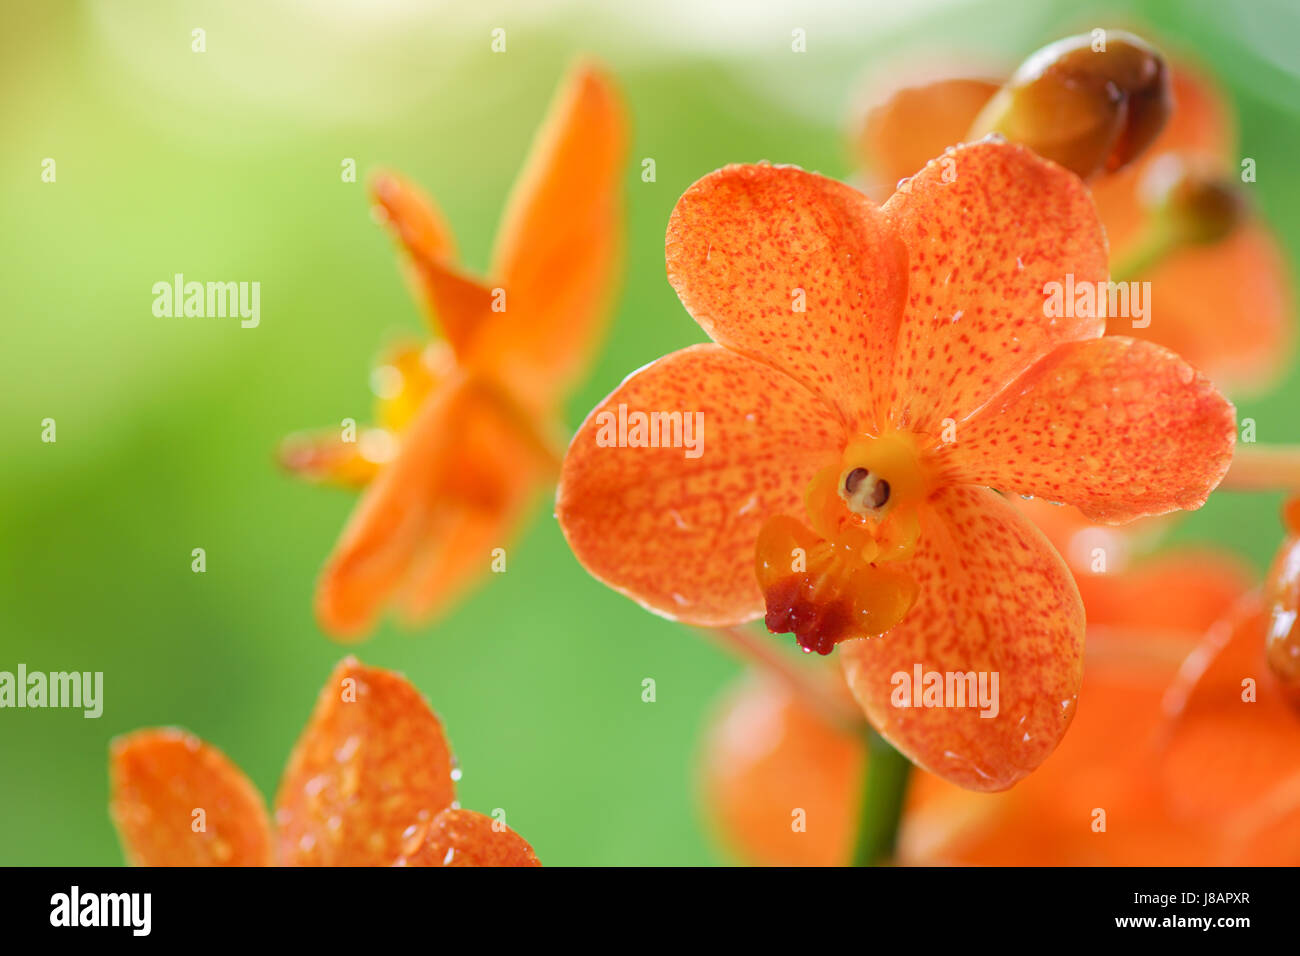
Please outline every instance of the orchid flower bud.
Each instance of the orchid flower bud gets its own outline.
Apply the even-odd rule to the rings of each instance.
[[[1161,55],[1143,39],[1117,30],[1100,41],[1086,34],[1054,42],[1031,55],[976,117],[970,133],[972,140],[993,132],[1028,147],[1086,179],[1103,172],[1112,172],[1132,162],[1159,134],[1172,110],[1172,96],[1168,71]]]
[[[1144,174],[1139,186],[1139,197],[1159,218],[1165,228],[1185,243],[1206,244],[1226,238],[1246,217],[1247,205],[1241,192],[1212,165],[1195,157],[1177,153],[1167,153],[1160,156]]]

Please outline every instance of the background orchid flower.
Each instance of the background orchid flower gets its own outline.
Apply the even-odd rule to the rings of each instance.
[[[320,626],[338,637],[363,637],[385,605],[394,602],[408,623],[426,621],[443,610],[490,566],[493,548],[505,546],[538,491],[556,470],[560,403],[586,366],[602,332],[621,255],[622,171],[628,134],[625,111],[609,78],[596,67],[583,63],[565,79],[535,142],[502,219],[487,279],[471,275],[456,259],[453,239],[441,216],[419,190],[394,173],[380,174],[372,184],[374,199],[402,245],[426,313],[442,338],[425,349],[404,345],[382,364],[375,379],[380,391],[377,424],[346,444],[336,433],[287,441],[281,457],[287,466],[307,477],[368,486],[318,580],[315,607]]]
[[[242,772],[215,747],[176,729],[141,730],[114,741],[111,753],[111,813],[129,862],[147,866],[261,866],[274,865],[335,866],[421,865],[434,866],[540,866],[531,846],[497,819],[462,809],[455,803],[453,760],[439,720],[416,689],[400,675],[344,659],[321,691],[314,713],[291,756],[277,795],[274,832],[260,795]]]
[[[1191,820],[1176,808],[1223,788],[1242,796],[1248,787],[1229,772],[1208,781],[1204,764],[1189,756],[1175,781],[1161,773],[1171,727],[1164,701],[1184,661],[1199,659],[1207,630],[1233,618],[1251,583],[1238,562],[1226,554],[1206,549],[1168,552],[1133,570],[1101,579],[1113,589],[1087,604],[1089,622],[1087,659],[1077,716],[1057,751],[1035,772],[1006,793],[975,794],[925,772],[914,773],[901,829],[897,862],[907,864],[1037,865],[1196,865],[1227,858],[1228,847],[1211,813]],[[830,723],[822,714],[769,678],[751,677],[729,691],[708,729],[700,763],[702,808],[714,831],[734,856],[746,862],[769,865],[844,865],[853,843],[854,817],[869,761],[861,738]],[[1228,742],[1229,726],[1215,742],[1242,762],[1252,748]],[[1275,763],[1278,779],[1300,767],[1293,752]],[[1243,820],[1258,820],[1263,801],[1242,802]]]
[[[556,511],[573,552],[592,575],[665,617],[720,627],[766,614],[769,627],[795,631],[803,647],[828,652],[835,642],[885,632],[884,638],[849,642],[842,657],[850,685],[874,726],[914,762],[974,789],[1003,789],[1041,763],[1070,724],[1082,663],[1083,613],[1070,573],[1038,531],[990,487],[1075,503],[1094,519],[1110,522],[1200,505],[1227,468],[1235,436],[1233,409],[1203,376],[1168,351],[1150,343],[1102,336],[1102,319],[1047,317],[1044,286],[1071,273],[1077,282],[1105,281],[1106,244],[1089,195],[1077,177],[1017,146],[991,141],[957,148],[918,174],[880,209],[849,187],[791,167],[729,166],[700,180],[680,199],[667,231],[668,273],[681,301],[716,343],[676,351],[634,374],[599,405],[576,434],[565,458]],[[1002,711],[992,720],[964,708],[908,709],[891,706],[891,675],[917,665],[941,672],[1001,672]],[[674,448],[602,448],[600,414],[621,408],[698,410],[707,424],[706,449],[693,461]],[[884,501],[861,498],[866,487],[884,491]]]
[[[1150,314],[1142,321],[1115,320],[1109,331],[1157,342],[1180,354],[1230,393],[1256,393],[1273,384],[1285,365],[1293,335],[1294,293],[1282,250],[1266,224],[1246,207],[1216,236],[1181,243],[1154,259],[1144,254],[1161,225],[1160,182],[1184,169],[1198,178],[1228,185],[1241,179],[1243,167],[1238,158],[1233,111],[1210,76],[1189,63],[1176,62],[1167,70],[1171,104],[1167,122],[1146,148],[1120,168],[1101,169],[1088,180],[1108,235],[1115,279],[1151,281]],[[990,125],[979,122],[981,114],[1003,87],[990,79],[950,75],[946,72],[922,83],[873,93],[853,123],[853,146],[868,179],[884,193],[946,147],[979,134]],[[1054,116],[1076,119],[1075,130],[1085,126],[1086,101],[1054,102]],[[1032,140],[1034,131],[1023,124],[1001,129],[1014,142],[1018,132]]]
[[[1291,498],[1284,509],[1285,536],[1262,588],[1243,597],[1234,609],[1215,625],[1195,654],[1188,657],[1164,703],[1169,719],[1158,770],[1172,809],[1181,821],[1217,837],[1219,861],[1226,864],[1295,865],[1300,859],[1300,693],[1296,683],[1296,645],[1297,569],[1300,565],[1300,498]]]

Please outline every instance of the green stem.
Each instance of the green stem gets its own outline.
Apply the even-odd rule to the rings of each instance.
[[[1181,247],[1186,243],[1171,229],[1158,221],[1147,227],[1139,238],[1136,246],[1122,261],[1115,263],[1111,269],[1111,281],[1118,283],[1138,280],[1149,274],[1151,270],[1173,252]]]
[[[853,857],[853,867],[889,865],[893,860],[912,763],[873,730],[868,730],[865,736],[867,751],[867,772],[860,805],[859,826]]]

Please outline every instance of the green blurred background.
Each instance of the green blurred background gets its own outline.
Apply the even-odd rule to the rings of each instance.
[[[627,271],[608,343],[568,412],[571,426],[631,369],[702,337],[664,279],[663,230],[676,197],[696,178],[727,162],[773,159],[844,177],[852,173],[843,126],[864,75],[892,62],[921,66],[936,50],[1009,66],[1040,43],[1093,26],[1147,26],[1172,48],[1192,52],[1217,73],[1239,109],[1243,153],[1259,162],[1254,195],[1293,257],[1300,246],[1300,197],[1292,173],[1299,146],[1295,4],[1141,3],[1086,10],[1075,2],[751,4],[434,4],[389,0],[7,3],[0,33],[1,388],[0,669],[104,671],[105,714],[89,721],[78,711],[0,710],[0,864],[118,864],[122,858],[106,812],[109,738],[147,725],[181,724],[227,752],[269,797],[327,673],[346,651],[320,634],[309,611],[313,580],[353,502],[349,493],[299,484],[277,472],[272,451],[286,432],[370,415],[370,360],[395,332],[424,330],[388,237],[370,221],[363,185],[340,182],[340,161],[355,157],[360,173],[389,164],[421,182],[447,212],[470,267],[484,267],[501,207],[557,80],[573,53],[595,53],[617,74],[634,117]],[[723,862],[696,809],[697,743],[715,697],[740,666],[696,635],[652,616],[587,577],[569,554],[546,502],[511,550],[508,573],[492,577],[444,622],[411,635],[387,626],[356,651],[366,663],[404,670],[440,712],[463,770],[461,803],[483,812],[500,806],[546,864],[695,864]],[[1222,494],[1178,527],[1176,540],[1215,540],[1262,566],[1278,542],[1277,497]],[[229,319],[155,319],[150,286],[173,275],[261,282],[262,324],[252,331]],[[1267,442],[1300,440],[1296,375],[1264,399],[1241,404]],[[489,31],[506,27],[507,53],[490,53]],[[808,53],[790,53],[792,28],[808,30]],[[657,183],[640,182],[640,158],[656,159]],[[58,443],[40,442],[40,422],[57,419]],[[192,548],[207,549],[207,573],[190,572]],[[40,182],[43,158],[57,160],[57,183]],[[207,53],[190,52],[193,28],[206,29]],[[643,678],[657,680],[657,703],[641,703]]]

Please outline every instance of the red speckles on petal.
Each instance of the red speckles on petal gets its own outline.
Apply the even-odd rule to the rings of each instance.
[[[321,692],[314,714],[291,756],[276,802],[281,862],[288,865],[363,866],[389,865],[404,852],[412,828],[426,825],[453,801],[452,760],[439,721],[417,690],[401,676],[376,668],[366,668],[350,657],[339,664]]]
[[[984,489],[951,486],[936,493],[923,513],[923,527],[916,555],[905,565],[921,588],[915,605],[904,622],[878,638],[846,642],[838,648],[851,688],[871,721],[890,742],[922,767],[972,790],[1000,790],[1012,786],[1049,756],[1069,726],[1081,678],[1084,625],[1083,609],[1070,573],[1043,535],[1000,496]],[[954,705],[958,697],[943,697],[944,706],[896,706],[892,698],[920,668],[920,674],[939,673],[945,683],[973,673],[996,702],[996,715],[980,716],[993,708]]]
[[[1235,441],[1235,411],[1209,381],[1181,359],[1161,346],[1119,337],[1063,345],[1041,361],[968,422],[958,425],[956,441],[945,447],[947,477],[953,481],[980,484],[1076,505],[1092,520],[1116,523],[1143,516],[1199,507],[1227,471]]]
[[[1044,313],[1045,285],[1073,275],[1076,283],[1107,280],[1107,242],[1086,186],[1073,174],[1015,145],[987,140],[950,151],[916,175],[881,208],[908,247],[909,261],[907,302],[894,361],[891,409],[894,423],[902,428],[937,432],[943,418],[961,419],[981,406],[1034,361],[1060,343],[1099,336],[1104,331],[1104,319],[1084,317],[1047,318]]]
[[[396,860],[396,866],[466,867],[540,867],[541,864],[531,846],[513,831],[486,815],[463,809],[448,809],[438,814],[424,831],[416,850]]]
[[[723,626],[758,617],[764,607],[754,570],[755,545],[761,525],[770,514],[801,514],[803,492],[817,469],[838,459],[846,439],[829,408],[784,373],[714,345],[700,345],[670,354],[631,376],[593,411],[575,436],[566,456],[557,497],[557,518],[576,557],[591,574],[664,616],[700,625]],[[655,412],[689,415],[699,443],[695,454],[685,447],[619,447],[620,417]]]
[[[716,342],[786,371],[833,406],[844,420],[872,431],[888,373],[905,287],[903,248],[875,205],[850,187],[791,166],[747,165],[726,167],[699,180],[680,198],[668,226],[666,250],[668,277],[687,309]]]

